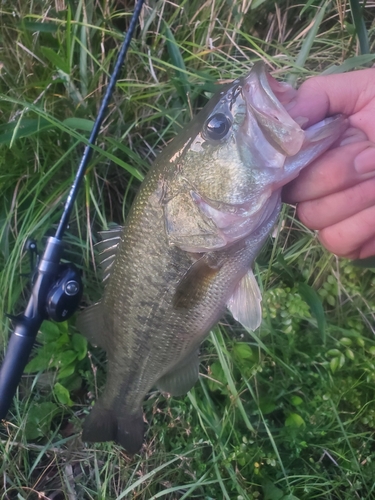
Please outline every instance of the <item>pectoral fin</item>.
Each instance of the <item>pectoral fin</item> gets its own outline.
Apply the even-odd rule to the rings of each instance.
[[[105,330],[104,319],[103,317],[101,303],[99,302],[83,310],[79,315],[76,322],[76,326],[79,331],[85,336],[90,343],[101,348],[106,349],[105,340]]]
[[[227,306],[234,318],[238,321],[245,327],[253,331],[260,326],[262,318],[262,313],[261,302],[262,298],[260,290],[252,270],[249,270],[246,274],[240,281],[235,289],[233,294],[228,301]]]
[[[166,392],[174,396],[178,396],[186,394],[194,385],[198,379],[199,373],[199,363],[198,350],[196,350],[179,363],[177,367],[172,370],[159,379],[156,385],[159,390]]]
[[[173,307],[176,309],[190,309],[203,300],[213,280],[216,276],[224,262],[217,259],[215,255],[206,253],[191,266],[178,285],[175,292],[173,303]]]

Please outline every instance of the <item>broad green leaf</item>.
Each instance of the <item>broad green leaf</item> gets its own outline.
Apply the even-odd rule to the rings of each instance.
[[[51,342],[58,339],[60,336],[60,331],[59,326],[51,321],[44,321],[41,326],[40,330],[43,335],[45,341],[47,342]]]
[[[303,403],[303,399],[300,397],[295,395],[291,397],[291,402],[294,406],[298,406],[302,404]]]
[[[339,357],[339,368],[341,369],[345,363],[346,360],[344,355],[342,352]]]
[[[89,132],[91,132],[92,128],[93,128],[94,122],[91,120],[80,118],[71,117],[66,119],[62,122],[65,126],[69,127],[75,130],[81,130]]]
[[[263,484],[264,498],[264,500],[281,500],[284,495],[284,493],[281,489],[277,487],[272,483],[268,481],[267,482]]]
[[[331,349],[326,352],[327,357],[328,356],[333,356],[337,357],[341,355],[341,351],[337,349]]]
[[[60,380],[64,378],[66,378],[72,375],[75,371],[76,363],[72,363],[64,367],[58,371],[57,379]]]
[[[51,424],[52,420],[56,414],[59,410],[55,403],[51,402],[44,402],[39,404],[34,404],[30,409],[27,415],[25,430],[26,439],[31,440],[36,439],[40,437],[44,437],[50,429]]]
[[[211,374],[210,375],[211,378],[207,380],[208,385],[211,391],[216,391],[225,389],[226,385],[226,381],[224,372],[222,367],[219,361],[215,361],[210,367]]]
[[[70,397],[70,393],[69,392],[63,385],[58,382],[54,386],[53,392],[54,392],[56,398],[61,404],[70,406],[74,405]]]
[[[26,366],[24,370],[25,373],[32,373],[36,372],[43,371],[53,366],[54,356],[54,352],[51,352],[51,350],[40,348],[39,352],[36,355]]]
[[[264,416],[271,413],[277,408],[277,404],[275,403],[274,399],[266,396],[258,398],[260,399],[258,404],[260,409]]]
[[[64,368],[75,360],[76,360],[78,355],[76,351],[70,350],[67,350],[56,353],[56,356],[54,360],[54,366],[55,366],[59,368]]]
[[[345,351],[345,354],[347,358],[353,361],[354,361],[355,357],[355,355],[353,351],[351,349],[347,348]]]
[[[48,47],[41,47],[41,51],[46,58],[58,69],[62,71],[67,74],[70,74],[70,69],[68,61],[65,60],[52,49]]]
[[[302,426],[305,426],[305,423],[303,419],[299,414],[295,413],[291,413],[287,418],[285,421],[285,426],[288,427],[293,427],[298,428]]]
[[[73,334],[72,339],[72,345],[74,349],[77,353],[77,359],[80,360],[84,359],[87,353],[87,341],[85,337],[79,334]]]
[[[330,368],[332,373],[335,373],[337,370],[339,366],[340,361],[339,357],[333,357],[330,362]]]
[[[346,346],[351,346],[353,342],[351,338],[346,337],[342,337],[340,340],[340,343]]]
[[[240,360],[253,360],[254,358],[254,354],[251,348],[248,344],[240,342],[239,343],[235,343],[233,347],[233,353],[236,358]]]
[[[70,345],[70,336],[67,334],[69,333],[60,333],[60,335],[56,342],[56,347],[59,349],[64,346],[66,346]]]

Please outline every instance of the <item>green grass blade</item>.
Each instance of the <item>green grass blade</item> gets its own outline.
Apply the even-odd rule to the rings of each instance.
[[[309,306],[312,314],[317,321],[318,328],[322,338],[323,345],[327,344],[326,343],[326,331],[325,326],[326,324],[324,311],[321,300],[319,296],[315,290],[306,283],[300,282],[298,286],[299,293]]]
[[[338,74],[353,70],[353,69],[362,67],[367,65],[375,60],[375,54],[364,54],[356,56],[347,59],[340,65],[332,65],[322,72],[323,75]]]
[[[175,68],[175,73],[178,81],[181,87],[181,96],[187,104],[187,97],[191,91],[188,79],[187,78],[187,73],[185,63],[180,51],[179,47],[172,32],[169,27],[167,23],[164,23],[164,27],[166,35],[166,40],[168,51],[172,64]]]
[[[308,33],[303,42],[299,53],[296,59],[295,64],[297,68],[303,68],[310,53],[324,18],[328,2],[324,1],[319,7],[314,21]],[[292,73],[288,79],[288,83],[292,85],[296,84],[297,77],[298,75]]]
[[[368,36],[363,15],[363,8],[358,0],[349,0],[350,7],[353,21],[358,39],[360,47],[360,51],[362,55],[370,53],[370,49]]]
[[[232,375],[225,356],[223,350],[224,340],[219,328],[215,328],[214,332],[210,332],[210,337],[217,351],[221,365],[223,369],[230,391],[236,406],[238,407],[242,417],[247,427],[250,431],[254,432],[254,428],[250,422],[242,403],[234,382]]]

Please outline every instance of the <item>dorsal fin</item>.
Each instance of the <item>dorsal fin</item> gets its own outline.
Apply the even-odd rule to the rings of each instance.
[[[114,226],[113,228],[99,232],[101,239],[95,246],[98,251],[98,260],[100,265],[102,269],[102,279],[104,283],[108,279],[110,275],[110,271],[113,265],[116,255],[118,246],[121,241],[121,238],[123,230],[123,226]]]

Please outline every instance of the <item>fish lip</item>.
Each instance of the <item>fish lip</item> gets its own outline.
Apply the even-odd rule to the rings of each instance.
[[[278,97],[279,92],[274,92],[271,80],[269,80],[263,63],[255,63],[248,75],[243,78],[241,94],[246,106],[246,111],[248,120],[255,119],[266,141],[272,145],[278,152],[287,157],[297,154],[300,150],[304,141],[304,132],[297,122],[291,117]],[[287,84],[284,84],[282,94],[285,93]],[[293,92],[293,87],[289,87]],[[276,87],[278,82],[273,86]]]
[[[290,102],[294,100],[298,91],[286,82],[279,81],[267,72],[265,65],[262,61],[259,61],[254,64],[248,74],[241,79],[235,81],[240,83],[243,88],[250,84],[255,78],[257,82],[272,100],[276,100],[294,122],[293,118],[289,114],[286,108]],[[243,96],[247,103],[249,97],[246,92],[243,92]]]

